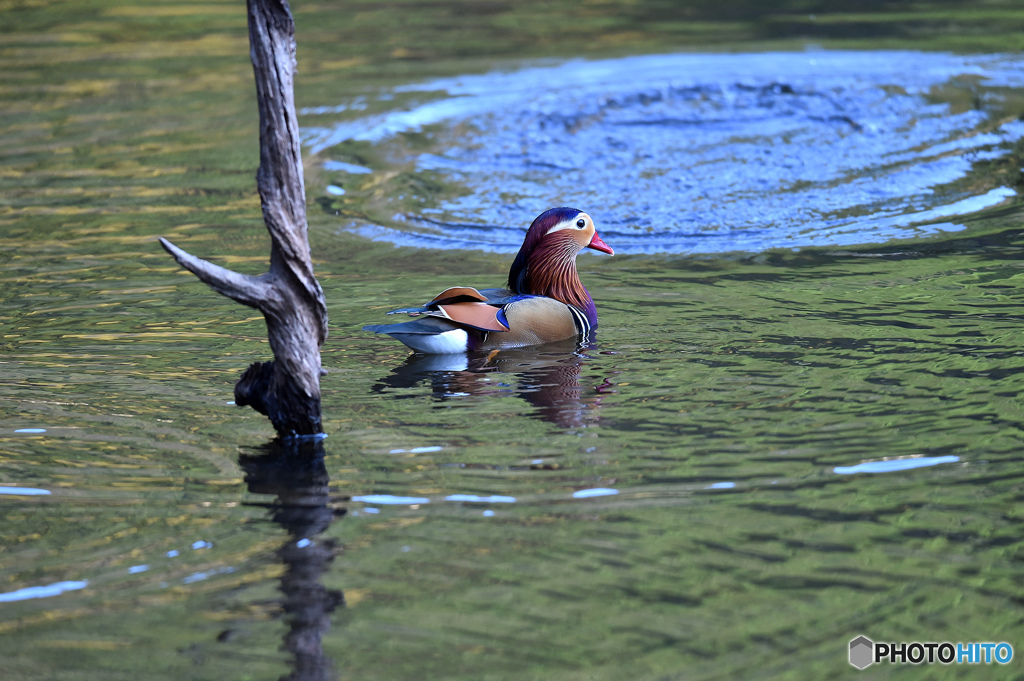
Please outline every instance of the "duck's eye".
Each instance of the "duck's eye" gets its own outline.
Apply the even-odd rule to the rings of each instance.
[[[579,219],[576,223],[577,228],[582,229],[585,227],[586,223],[584,219]]]

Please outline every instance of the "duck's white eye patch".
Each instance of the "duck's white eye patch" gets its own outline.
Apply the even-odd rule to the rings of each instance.
[[[581,219],[577,220],[576,225],[577,228],[582,229],[584,228],[586,224],[585,220],[581,218]]]

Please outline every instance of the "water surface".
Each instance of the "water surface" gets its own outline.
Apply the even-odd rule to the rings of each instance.
[[[264,271],[268,246],[253,182],[258,150],[244,17],[235,3],[125,5],[98,1],[5,6],[0,103],[0,673],[6,679],[808,679],[848,675],[848,640],[1009,641],[1020,654],[1022,423],[1020,135],[1020,10],[996,4],[986,11],[923,5],[914,17],[750,9],[725,17],[699,2],[673,24],[648,2],[605,12],[581,3],[482,7],[296,5],[311,241],[331,320],[323,384],[326,439],[281,449],[264,417],[231,404],[233,383],[248,363],[269,358],[263,320],[184,274],[156,244],[157,235],[244,272]],[[588,209],[620,256],[580,258],[582,277],[596,299],[602,324],[594,343],[519,350],[490,358],[422,359],[360,327],[451,284],[500,285],[521,229],[550,202]],[[875,677],[1012,678],[1013,668],[878,666]]]
[[[355,223],[354,233],[403,245],[439,248],[482,248],[514,253],[521,242],[522,218],[564,201],[594,212],[619,253],[709,253],[872,243],[963,229],[958,217],[999,204],[1017,195],[1008,178],[979,178],[994,160],[1008,156],[1024,132],[1006,95],[1022,85],[1020,59],[1010,55],[960,56],[912,52],[838,52],[815,50],[796,53],[652,55],[600,61],[578,61],[412,84],[381,92],[373,103],[361,96],[344,105],[304,109],[322,123],[305,128],[304,137],[312,152],[351,153],[344,143],[366,142],[404,156],[415,169],[414,179],[374,177],[372,169],[338,160],[325,161],[324,169],[339,172],[328,194],[355,196],[335,203],[341,209],[357,205],[368,187],[390,186],[395,215],[382,215],[384,225]],[[421,131],[430,141],[402,149],[401,140]]]

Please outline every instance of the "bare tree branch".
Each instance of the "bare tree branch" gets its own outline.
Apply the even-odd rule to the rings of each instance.
[[[310,255],[301,150],[294,104],[295,43],[294,23],[286,0],[248,0],[248,17],[251,52],[260,118],[260,165],[256,176],[264,220],[272,240],[269,272],[259,277],[240,274],[193,256],[162,238],[159,242],[183,266],[219,292],[243,304],[258,308],[265,316],[274,362],[252,364],[235,386],[236,404],[249,405],[268,416],[280,434],[321,434],[320,389],[321,361],[319,348],[327,338],[327,310],[323,292],[315,277]]]
[[[251,307],[260,308],[260,301],[269,297],[271,286],[262,278],[238,273],[189,254],[164,238],[158,239],[164,249],[174,257],[177,262],[220,293],[238,302]]]

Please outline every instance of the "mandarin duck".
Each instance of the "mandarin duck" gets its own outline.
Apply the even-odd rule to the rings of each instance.
[[[364,326],[364,330],[390,335],[417,352],[428,354],[452,354],[496,350],[540,344],[586,335],[598,325],[595,303],[578,277],[575,260],[581,249],[590,248],[610,254],[615,252],[598,236],[592,217],[574,208],[560,207],[547,210],[534,220],[510,269],[507,288],[478,290],[470,287],[450,287],[421,307],[395,310],[387,314],[405,313],[417,319],[402,323]]]

